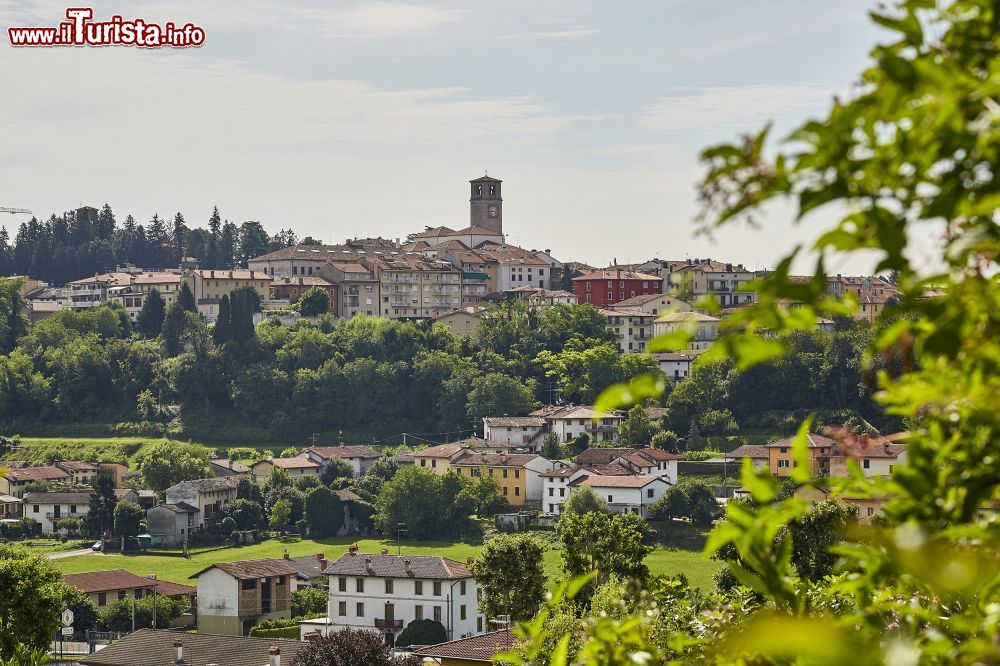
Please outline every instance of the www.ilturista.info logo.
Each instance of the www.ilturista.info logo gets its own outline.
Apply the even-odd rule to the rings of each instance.
[[[54,27],[8,27],[8,34],[11,45],[17,47],[88,46],[132,46],[148,48],[172,47],[176,48],[199,47],[205,42],[205,30],[201,27],[188,22],[182,26],[169,22],[162,25],[139,19],[124,20],[121,15],[113,15],[110,20],[97,22],[90,20],[94,17],[92,8],[68,8],[65,12],[67,20]]]

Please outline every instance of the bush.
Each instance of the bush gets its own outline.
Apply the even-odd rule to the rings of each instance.
[[[270,638],[276,638],[298,640],[300,637],[300,627],[297,625],[277,628],[262,629],[258,625],[251,628],[249,634],[251,637]]]
[[[404,647],[412,645],[433,645],[447,641],[447,633],[442,623],[431,619],[412,620],[399,635],[396,641],[397,645]]]
[[[307,587],[299,589],[292,593],[291,604],[291,610],[293,617],[314,617],[318,615],[325,614],[328,600],[328,594],[326,590],[322,588]]]

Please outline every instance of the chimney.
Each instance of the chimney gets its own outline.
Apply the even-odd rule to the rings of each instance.
[[[323,553],[319,553],[317,554],[316,555],[316,559],[321,562],[325,561],[325,554]]]
[[[405,559],[404,562],[404,569],[406,574],[408,575],[412,574],[411,564],[411,560],[409,559]]]
[[[232,279],[233,277],[233,271],[230,270],[228,274],[229,278]]]
[[[388,555],[389,553],[389,549],[385,547],[383,547],[380,549],[380,553],[383,555]]]
[[[366,568],[367,573],[371,574],[375,573],[373,571],[372,560],[370,556],[366,556],[365,558],[365,562]]]
[[[183,643],[179,640],[174,641],[175,655],[175,664],[183,664]]]
[[[475,561],[473,557],[467,557],[467,566],[472,567]]]
[[[280,649],[276,647],[271,647],[269,650],[270,666],[280,666],[281,662]]]
[[[357,555],[359,547],[356,544],[349,547],[349,553],[352,557]]]
[[[149,579],[153,580],[157,580],[157,574],[148,574],[145,576]]]

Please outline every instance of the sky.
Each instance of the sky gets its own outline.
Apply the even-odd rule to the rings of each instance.
[[[94,3],[95,20],[116,14],[156,22],[196,23],[206,29],[205,45],[197,49],[80,48],[12,49],[6,39],[7,26],[53,26],[63,19],[67,5],[47,0],[0,0],[0,205],[30,208],[40,217],[79,206],[111,204],[120,222],[130,212],[140,222],[181,211],[191,225],[204,226],[215,204],[229,221],[259,220],[271,233],[285,227],[330,243],[356,236],[401,238],[430,226],[467,227],[469,180],[487,173],[504,181],[504,228],[509,241],[528,248],[550,248],[558,259],[601,264],[707,256],[756,268],[771,267],[793,244],[814,239],[827,216],[795,227],[790,207],[769,209],[760,230],[732,227],[711,238],[695,235],[700,150],[773,122],[778,136],[826,110],[833,96],[847,94],[868,62],[869,48],[882,36],[866,17],[874,2],[778,0],[556,0],[348,2],[183,1]],[[871,272],[871,266],[862,260],[833,265],[831,272]],[[23,217],[4,216],[11,233]]]

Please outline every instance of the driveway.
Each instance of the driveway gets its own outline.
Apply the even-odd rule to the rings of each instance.
[[[103,553],[93,551],[89,548],[79,550],[58,552],[47,555],[46,559],[52,560],[65,558],[82,555],[103,555]]]

